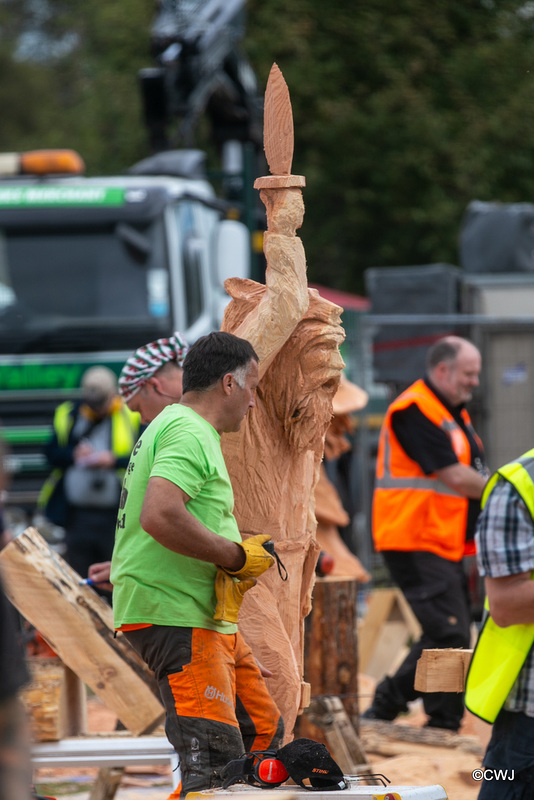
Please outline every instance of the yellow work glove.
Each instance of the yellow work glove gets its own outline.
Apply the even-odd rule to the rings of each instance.
[[[271,539],[271,535],[255,535],[240,543],[239,546],[244,550],[246,558],[244,565],[238,570],[234,572],[229,570],[225,570],[227,574],[237,578],[241,580],[252,577],[257,577],[267,570],[275,561],[274,557],[264,549],[263,544]]]
[[[218,621],[220,620],[233,623],[237,623],[238,619],[238,614],[245,592],[256,584],[256,579],[252,578],[245,580],[239,581],[227,574],[224,570],[217,568],[217,573],[215,581],[215,589],[217,600],[216,608],[214,616],[214,620]]]

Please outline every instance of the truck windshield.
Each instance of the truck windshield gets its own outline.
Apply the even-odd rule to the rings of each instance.
[[[77,351],[99,349],[134,349],[142,342],[168,334],[171,326],[168,255],[166,251],[162,216],[147,222],[106,222],[91,227],[81,225],[29,227],[0,227],[0,353]]]

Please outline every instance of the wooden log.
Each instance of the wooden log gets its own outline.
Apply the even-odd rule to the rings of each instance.
[[[357,631],[357,598],[358,582],[353,579],[339,579],[328,577],[316,579],[312,600],[312,610],[305,623],[304,650],[304,676],[311,686],[311,714],[300,717],[297,722],[297,734],[329,745],[328,737],[325,733],[324,726],[316,724],[313,701],[317,697],[341,697],[344,710],[354,726],[358,726],[358,654]]]
[[[65,664],[100,697],[134,735],[150,731],[158,725],[164,715],[153,676],[122,635],[114,636],[112,609],[90,587],[80,584],[81,578],[47,543],[34,528],[28,528],[1,551],[0,560],[7,595],[18,610],[43,636]]]
[[[108,767],[100,769],[96,780],[90,793],[89,800],[113,800],[120,786],[121,781],[125,771],[124,767],[118,766],[116,767]]]
[[[432,649],[424,650],[417,664],[414,687],[418,692],[454,692],[458,693],[464,691],[466,678],[473,651],[466,649]]]
[[[27,658],[31,679],[29,684],[22,689],[21,698],[29,714],[32,737],[32,741],[57,741],[65,737],[86,734],[88,723],[85,686],[76,674],[62,663],[61,658],[43,657]]]

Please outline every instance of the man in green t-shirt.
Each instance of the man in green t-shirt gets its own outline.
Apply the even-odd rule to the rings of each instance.
[[[237,630],[237,615],[244,593],[256,583],[256,578],[275,561],[263,547],[269,535],[250,536],[243,543],[233,513],[234,497],[220,446],[221,433],[237,431],[248,410],[253,407],[258,378],[258,357],[249,342],[226,332],[215,332],[197,341],[190,349],[183,364],[183,395],[180,403],[167,406],[146,429],[134,448],[123,484],[111,573],[115,627],[119,628],[155,674],[167,713],[166,732],[180,759],[182,785],[170,797],[218,786],[220,768],[246,751],[277,748],[282,744],[283,722],[265,684],[255,658]]]

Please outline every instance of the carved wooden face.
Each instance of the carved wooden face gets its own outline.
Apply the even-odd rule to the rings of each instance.
[[[332,417],[332,400],[337,389],[344,363],[338,348],[344,339],[344,331],[339,323],[340,309],[329,302],[321,299],[316,293],[310,291],[310,308],[306,316],[300,323],[287,344],[283,354],[279,355],[272,365],[272,374],[277,376],[277,412],[288,435],[291,445],[298,449],[312,449],[323,454],[323,437]]]

